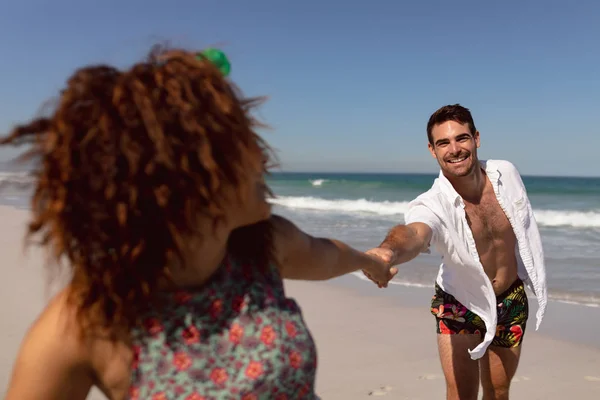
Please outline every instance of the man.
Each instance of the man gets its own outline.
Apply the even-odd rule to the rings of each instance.
[[[379,247],[368,251],[392,265],[406,262],[432,247],[443,256],[430,310],[436,319],[439,354],[447,386],[447,399],[477,399],[480,379],[485,399],[508,399],[510,383],[517,369],[528,315],[528,301],[523,285],[528,286],[538,298],[537,329],[544,314],[547,299],[544,261],[541,240],[526,191],[518,171],[510,162],[497,160],[479,161],[477,154],[481,139],[469,110],[457,104],[442,107],[431,116],[427,126],[430,153],[438,162],[441,170],[431,189],[412,201],[405,216],[405,225],[395,226]]]

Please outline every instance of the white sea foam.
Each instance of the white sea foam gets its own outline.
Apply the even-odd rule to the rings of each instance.
[[[408,207],[408,202],[373,201],[365,199],[325,199],[317,197],[301,196],[281,196],[270,201],[275,204],[292,209],[313,210],[353,214],[369,214],[385,216],[396,215],[401,215],[405,213]],[[540,226],[558,227],[562,226],[578,228],[600,228],[600,211],[551,210],[542,210],[536,209],[534,212],[536,220]]]
[[[0,188],[10,186],[25,187],[29,185],[34,181],[28,172],[6,172],[0,171]]]
[[[313,187],[319,187],[321,186],[329,180],[325,179],[315,179],[310,181]]]
[[[600,212],[588,211],[586,212],[582,211],[562,210],[534,210],[535,217],[538,224],[546,226],[568,226],[580,228],[587,228],[600,227]]]
[[[326,211],[349,213],[369,213],[379,215],[393,215],[402,214],[407,210],[408,202],[376,202],[364,199],[353,200],[343,199],[335,199],[333,200],[314,197],[295,197],[281,196],[270,201],[275,204],[289,208],[298,209]]]

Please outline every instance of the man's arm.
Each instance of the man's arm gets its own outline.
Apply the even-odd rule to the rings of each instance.
[[[389,266],[392,266],[410,261],[414,258],[421,252],[427,249],[432,237],[432,230],[426,223],[416,222],[405,225],[398,225],[392,228],[380,246],[369,250],[367,254],[377,257]],[[373,281],[380,287],[382,286],[368,271],[363,270],[364,274]]]
[[[326,280],[362,269],[369,272],[381,286],[387,286],[387,282],[396,274],[397,270],[386,265],[380,258],[369,255],[355,249],[338,240],[323,238],[317,238],[309,235],[299,229],[291,222],[284,218],[274,215],[271,219],[274,231],[275,254],[277,258],[282,277],[288,279],[317,280]]]
[[[386,249],[391,251],[390,259],[384,261],[388,261],[390,265],[394,265],[404,263],[414,259],[420,253],[426,250],[429,246],[432,236],[432,230],[426,223],[417,222],[406,225],[398,225],[392,228],[384,240],[378,248]]]

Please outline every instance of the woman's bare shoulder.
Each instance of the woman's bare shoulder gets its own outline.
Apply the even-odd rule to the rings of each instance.
[[[32,324],[24,337],[15,362],[6,400],[18,399],[22,400],[43,398],[48,399],[62,398],[77,399],[85,399],[92,386],[98,385],[106,392],[115,392],[114,386],[121,380],[121,385],[126,384],[128,370],[123,364],[122,372],[107,373],[110,369],[113,359],[127,360],[127,346],[107,340],[107,335],[99,334],[81,334],[80,326],[77,319],[77,310],[70,300],[71,289],[67,287],[51,299],[46,307]],[[30,384],[36,382],[35,386]]]
[[[93,380],[89,360],[89,355],[83,342],[79,338],[76,328],[75,313],[68,301],[68,289],[65,289],[54,297],[29,328],[21,344],[14,366],[6,400],[18,399],[23,400],[41,398],[55,399],[60,398],[84,399],[92,384]],[[30,384],[35,381],[35,385]]]

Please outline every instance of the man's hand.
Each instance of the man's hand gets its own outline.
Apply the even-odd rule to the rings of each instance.
[[[365,253],[376,261],[369,269],[363,269],[363,273],[380,288],[388,286],[388,283],[398,272],[397,268],[391,267],[394,257],[393,251],[383,248],[373,248]]]
[[[390,266],[394,264],[395,262],[395,253],[391,249],[379,247],[377,247],[367,251],[366,254],[380,258],[383,262]]]
[[[388,283],[398,272],[397,268],[390,267],[394,262],[395,256],[394,252],[389,249],[377,247],[367,251],[366,254],[378,260],[384,267],[378,271],[366,270],[363,269],[363,273],[380,288],[387,287]]]

